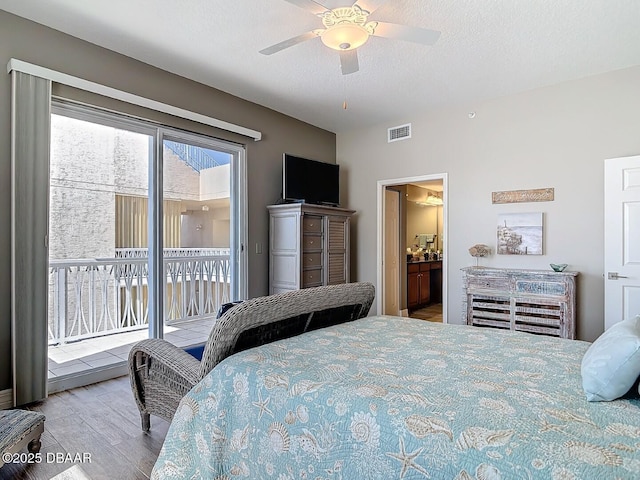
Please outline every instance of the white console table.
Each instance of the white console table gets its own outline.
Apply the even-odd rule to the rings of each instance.
[[[480,326],[522,331],[571,339],[575,339],[575,297],[577,272],[559,272],[540,270],[506,269],[480,267],[463,267],[463,319],[466,324]]]

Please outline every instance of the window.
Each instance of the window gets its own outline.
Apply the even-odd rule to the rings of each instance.
[[[244,298],[246,290],[246,262],[242,246],[246,234],[244,173],[244,150],[241,146],[92,108],[56,101],[52,112],[49,223],[49,321],[50,377],[56,379],[110,363],[121,364],[128,354],[127,346],[147,336],[163,337],[181,347],[203,343],[219,306],[225,302]],[[68,349],[67,342],[77,342],[76,348]]]

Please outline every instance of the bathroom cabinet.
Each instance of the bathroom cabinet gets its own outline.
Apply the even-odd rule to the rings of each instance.
[[[407,262],[407,308],[411,311],[433,303],[440,303],[442,300],[442,261],[417,261],[417,262]]]

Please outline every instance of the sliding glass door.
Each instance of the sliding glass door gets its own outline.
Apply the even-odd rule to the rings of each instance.
[[[245,224],[244,149],[240,146],[84,107],[55,103],[52,118],[49,224],[49,371],[50,383],[87,373],[88,381],[95,381],[95,372],[110,369],[119,375],[131,344],[149,336],[167,339],[181,348],[204,342],[220,304],[246,296]]]
[[[244,277],[240,263],[244,229],[240,228],[243,198],[235,184],[239,185],[241,153],[236,147],[211,139],[182,132],[165,130],[162,134],[163,194],[162,202],[164,291],[162,296],[165,321],[162,336],[176,346],[189,347],[203,343],[203,336],[210,332],[211,322],[221,305],[246,296],[239,280]]]

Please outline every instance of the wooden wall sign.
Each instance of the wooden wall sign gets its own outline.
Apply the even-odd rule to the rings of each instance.
[[[517,190],[496,192],[492,192],[492,204],[518,203],[533,202],[554,201],[554,188],[543,188],[541,189]]]

